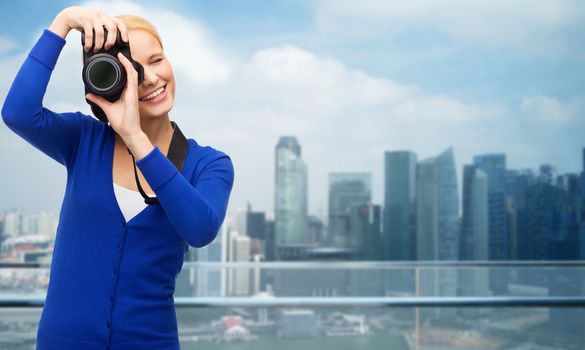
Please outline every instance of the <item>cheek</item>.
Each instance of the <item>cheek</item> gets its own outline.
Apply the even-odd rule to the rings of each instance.
[[[170,100],[174,101],[175,93],[176,89],[175,82],[172,78],[173,77],[166,79],[167,81],[167,91],[168,95],[170,98]]]

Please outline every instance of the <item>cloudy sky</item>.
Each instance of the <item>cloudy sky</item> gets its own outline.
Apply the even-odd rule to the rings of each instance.
[[[189,137],[230,154],[237,173],[228,211],[242,210],[249,201],[254,209],[272,212],[274,187],[274,148],[281,135],[296,135],[309,169],[309,212],[320,215],[326,212],[327,178],[329,171],[372,171],[374,203],[383,203],[383,151],[411,149],[422,159],[434,156],[452,145],[459,171],[477,154],[505,152],[509,168],[534,168],[549,162],[562,173],[581,170],[581,150],[585,144],[585,2],[577,0],[501,0],[483,1],[461,0],[377,1],[373,0],[191,1],[94,2],[76,3],[65,1],[21,1],[0,4],[0,98],[3,102],[14,76],[34,43],[60,10],[73,4],[102,9],[112,15],[129,13],[147,17],[159,30],[178,83],[175,104],[170,115]],[[66,170],[15,135],[0,123],[0,208],[20,207],[58,212],[64,191]],[[70,32],[45,96],[44,105],[57,112],[74,111],[90,112],[83,97],[80,33]]]

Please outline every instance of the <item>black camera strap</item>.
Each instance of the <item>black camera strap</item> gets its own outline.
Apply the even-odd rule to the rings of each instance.
[[[177,124],[173,121],[171,121],[173,129],[173,133],[167,156],[168,159],[173,163],[180,173],[184,164],[189,147],[188,141],[181,131]],[[134,168],[135,180],[140,193],[145,200],[145,204],[159,204],[159,201],[157,197],[149,197],[144,191],[141,185],[138,177],[135,159],[131,151],[127,148],[128,152],[132,157]]]

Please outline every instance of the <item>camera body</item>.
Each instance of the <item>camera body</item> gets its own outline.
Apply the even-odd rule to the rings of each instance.
[[[102,97],[108,101],[113,102],[119,100],[127,82],[127,75],[124,67],[117,57],[118,52],[123,54],[131,62],[138,74],[138,84],[142,83],[144,78],[143,67],[137,62],[133,60],[131,56],[129,43],[124,42],[121,37],[121,32],[117,29],[116,43],[107,51],[103,47],[95,54],[93,50],[95,43],[95,31],[94,31],[92,47],[88,53],[83,50],[83,65],[82,76],[85,87],[85,94],[90,92]],[[107,123],[108,121],[104,111],[94,103],[86,99],[94,115],[100,120]],[[82,48],[85,44],[85,37],[83,32],[81,36]],[[107,31],[104,27],[104,38],[107,38]]]

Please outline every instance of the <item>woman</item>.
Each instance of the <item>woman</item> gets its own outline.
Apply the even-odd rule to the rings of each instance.
[[[164,54],[159,36],[150,23],[136,16],[112,16],[83,7],[70,7],[59,13],[34,46],[17,74],[2,108],[3,119],[9,128],[40,150],[65,166],[67,170],[67,181],[54,248],[47,294],[37,333],[37,350],[66,349],[179,349],[177,325],[173,301],[175,279],[182,267],[184,254],[189,246],[202,247],[214,240],[223,221],[234,178],[233,165],[228,155],[208,146],[202,147],[192,139],[188,139],[188,150],[181,171],[166,157],[174,131],[169,118],[175,91],[173,71]],[[111,103],[89,93],[86,98],[100,107],[106,114],[109,124],[78,112],[56,113],[43,107],[42,100],[52,71],[71,28],[84,32],[86,51],[90,50],[95,30],[95,51],[114,46],[117,28],[125,42],[129,42],[132,58],[144,67],[144,81],[138,86],[137,72],[123,55],[117,56],[127,71],[127,84],[119,101]],[[146,192],[158,199],[158,204],[145,205],[137,191],[134,163],[129,151],[135,156],[138,181]],[[108,30],[105,38],[103,28]]]

